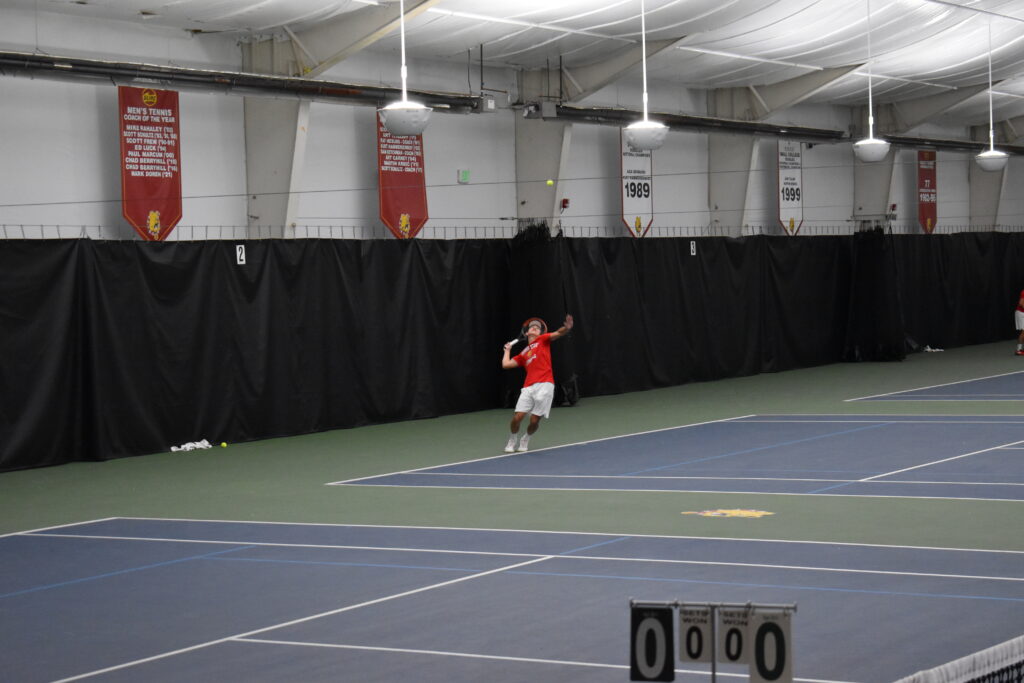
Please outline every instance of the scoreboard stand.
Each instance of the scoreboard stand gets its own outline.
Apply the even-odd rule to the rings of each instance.
[[[748,664],[751,683],[792,683],[791,615],[796,612],[796,605],[777,605],[769,604],[630,600],[630,681],[673,681],[675,656],[674,625],[679,623],[679,661],[710,663],[712,683],[716,683],[718,662],[730,664]]]

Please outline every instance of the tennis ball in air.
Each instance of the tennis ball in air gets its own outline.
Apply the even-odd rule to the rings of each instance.
[[[227,446],[226,442],[221,442],[220,446],[223,448],[226,448]]]
[[[552,179],[548,179],[546,182],[546,185],[551,186],[555,185],[554,184],[554,182]]]

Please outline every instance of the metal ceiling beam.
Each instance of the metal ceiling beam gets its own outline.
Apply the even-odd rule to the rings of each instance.
[[[313,28],[297,33],[303,51],[316,57],[319,62],[304,75],[316,77],[344,59],[376,42],[399,28],[400,18],[400,6],[396,3],[366,7],[340,15],[328,21],[317,23]],[[407,22],[440,2],[442,0],[408,0],[405,4],[405,18]]]
[[[796,105],[831,83],[844,77],[859,67],[859,64],[820,70],[771,85],[716,89],[708,92],[708,114],[714,116],[722,116],[754,121],[761,120],[773,113]]]
[[[1017,141],[1024,137],[1024,116],[1019,116],[1004,120],[996,123],[996,124],[1002,132],[1002,139],[1012,143]]]
[[[891,133],[897,134],[906,132],[987,89],[987,84],[963,87],[956,90],[908,100],[879,104],[876,116],[876,130],[884,134]],[[860,107],[857,113],[861,132],[866,135],[867,129],[867,114],[866,107]]]
[[[564,101],[577,101],[594,93],[617,80],[625,72],[642,62],[643,52],[640,45],[634,45],[620,51],[597,63],[573,68],[570,77],[564,85],[565,94]],[[668,39],[647,41],[646,55],[648,59],[678,43],[683,37]]]

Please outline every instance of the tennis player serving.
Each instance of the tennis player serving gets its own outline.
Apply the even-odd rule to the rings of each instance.
[[[510,351],[515,341],[505,344],[502,365],[504,369],[526,368],[526,377],[510,425],[511,433],[505,448],[506,453],[527,451],[530,437],[537,431],[541,419],[549,416],[555,389],[552,368],[550,346],[551,342],[567,335],[573,327],[572,315],[566,315],[563,325],[554,332],[547,333],[544,321],[538,318],[528,319],[522,328],[527,342],[525,349],[515,356],[510,357]],[[528,413],[530,417],[525,434],[519,439],[520,424]]]

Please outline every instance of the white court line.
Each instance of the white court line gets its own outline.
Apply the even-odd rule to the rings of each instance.
[[[996,450],[1021,443],[1023,443],[1019,440],[997,446],[934,461],[881,474],[859,480],[861,482],[871,481],[880,477],[884,477],[918,469],[975,455]]]
[[[527,561],[450,580],[355,604],[241,633],[148,657],[142,658],[105,668],[54,681],[53,683],[66,683],[107,673],[201,649],[229,641],[334,615],[372,605],[467,581],[537,563],[551,558],[551,556],[541,556]]]
[[[0,535],[0,538],[31,534],[56,529],[67,528],[82,525],[109,521],[119,519],[116,517],[110,517],[70,523],[22,531],[12,532]]]
[[[423,553],[460,555],[518,557],[629,562],[642,563],[739,567],[866,574],[1004,581],[1024,581],[1024,577],[1013,577],[914,572],[812,566],[701,560],[680,560],[660,558],[560,554],[524,553],[396,547],[318,544],[254,543],[241,541],[190,540],[159,538],[46,534],[46,537],[133,541],[231,545],[262,547],[300,548],[336,550],[361,550],[403,553]],[[624,536],[630,539],[641,537],[628,534],[617,535],[609,533],[609,536]],[[1024,551],[1005,551],[1011,553]]]
[[[791,419],[758,419],[762,418],[785,418],[789,416],[779,416],[763,415],[743,420],[747,423],[786,424],[790,423],[811,424],[877,423],[882,422],[894,425],[911,424],[933,424],[937,425],[958,424],[980,424],[1015,425],[1024,423],[1024,417],[1017,415],[992,415],[973,419],[960,416],[928,415],[911,416],[904,414],[853,416],[846,417],[827,414],[820,415],[806,414],[805,418],[824,417],[833,417],[837,419],[802,419],[795,417]],[[956,417],[959,419],[888,419],[905,417],[936,418]],[[1001,420],[987,419],[985,418],[1008,417],[1019,419],[1013,420]]]
[[[700,494],[737,495],[812,497],[833,497],[849,499],[866,498],[917,500],[968,501],[985,502],[1024,502],[1019,499],[935,496],[870,494],[845,494],[753,491],[734,490],[724,491],[717,489],[656,489],[652,488],[638,489],[616,488],[523,487],[503,486],[466,486],[375,484],[352,484],[356,486],[403,489],[447,489],[497,491],[562,492],[603,492],[637,494],[646,493]],[[870,478],[848,482],[854,484],[870,481]],[[872,481],[871,483],[882,484],[887,482]]]
[[[1024,554],[1024,551],[997,549],[982,549],[864,543],[854,542],[825,541],[731,537],[601,532],[562,530],[513,529],[505,528],[364,524],[321,523],[239,520],[171,518],[139,517],[120,517],[112,519],[124,520],[183,522],[206,524],[234,524],[310,526],[341,528],[446,531],[498,532],[546,535],[566,535],[614,538],[627,535],[633,538],[649,538],[660,539],[733,541],[760,543],[800,544],[897,549],[929,550],[963,552],[986,552],[1004,554]],[[244,541],[230,541],[227,543],[248,544]],[[171,539],[179,541],[186,541],[189,539]]]
[[[983,401],[988,402],[1017,402],[1024,401],[1024,395],[1017,395],[1013,398],[992,398],[991,395],[972,395],[968,397],[950,398],[938,397],[941,395],[925,394],[920,394],[904,399],[892,399],[895,400],[920,400],[934,403],[945,402]]]
[[[234,638],[234,642],[325,648],[411,654],[432,655],[513,662],[532,663],[612,669],[629,669],[629,665],[621,665],[574,661],[477,654],[445,651],[353,645],[275,640],[251,638]],[[695,671],[684,671],[684,673],[699,673]],[[744,674],[729,674],[733,676],[744,676]]]
[[[1013,371],[994,375],[951,382],[921,387],[914,389],[908,389],[880,394],[848,399],[844,402],[849,402],[858,401],[887,396],[918,391],[946,386],[950,386],[963,383],[973,382],[1019,374],[1024,371]],[[908,397],[908,400],[913,400],[913,397]]]
[[[684,429],[699,426],[745,419],[753,415],[746,415],[675,426],[613,436],[566,444],[535,449],[528,452],[534,453],[590,444],[611,440],[657,433],[667,431]],[[513,456],[522,456],[522,452],[504,453],[497,455],[419,468],[379,474],[327,483],[328,486],[349,484],[379,477],[413,473],[419,473],[438,468],[475,463]]]
[[[535,663],[613,669],[630,669],[628,665],[603,664],[599,663],[504,656],[475,654],[445,651],[337,644],[246,638],[236,638],[233,642],[243,642],[302,647],[313,647],[409,654],[418,654],[528,663]],[[795,677],[793,680],[808,683],[846,683],[841,681]],[[675,673],[707,676],[707,671],[683,669],[674,669]],[[718,671],[717,675],[721,677],[746,678],[748,673],[731,673]]]
[[[781,477],[732,477],[710,476],[643,476],[621,475],[585,475],[563,474],[510,474],[488,473],[454,473],[422,472],[423,476],[445,477],[514,478],[565,479],[579,479],[646,480],[689,480],[712,481],[768,481],[791,482],[840,483],[861,483],[864,479],[837,479]],[[1024,486],[1024,482],[979,482],[904,480],[887,480],[874,483],[883,484],[977,486]],[[352,484],[352,486],[376,486],[372,484]],[[999,446],[991,450],[1003,450]],[[620,489],[626,491],[632,491],[638,489]],[[543,488],[530,490],[549,490]]]
[[[355,550],[409,552],[420,553],[453,554],[516,557],[542,557],[542,553],[526,553],[487,551],[457,550],[377,546],[366,546],[342,544],[322,544],[267,542],[257,542],[226,540],[192,539],[100,535],[60,534],[39,534],[45,538],[81,538],[97,540],[114,540],[152,542],[234,545],[259,547]]]
[[[961,394],[949,393],[926,393],[928,394],[915,393],[914,398],[936,398],[940,397],[944,398],[964,400],[965,398],[970,399],[999,400],[1009,400],[1014,399],[1019,400],[1024,397],[1024,394],[1018,393],[1002,393],[998,394],[994,393]]]
[[[668,564],[712,566],[739,567],[761,569],[776,569],[801,571],[900,576],[973,580],[1024,582],[1024,577],[950,574],[921,572],[911,572],[891,570],[877,570],[834,567],[824,567],[793,565],[715,561],[658,559],[654,558],[627,558],[610,556],[558,555],[554,559],[577,559],[607,561],[640,562],[656,564]]]

